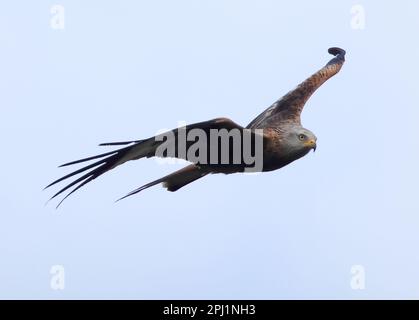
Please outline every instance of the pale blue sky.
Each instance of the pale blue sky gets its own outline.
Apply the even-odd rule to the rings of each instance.
[[[171,298],[175,299],[224,298],[419,298],[419,206],[418,202],[419,118],[417,81],[419,48],[417,41],[419,3],[415,1],[387,4],[370,1],[220,1],[164,1],[59,1],[4,1],[0,3],[0,93],[2,150],[0,236],[0,298]],[[177,169],[179,164],[161,164],[149,159],[129,163],[97,179],[68,199],[58,211],[54,203],[44,206],[54,190],[41,191],[45,185],[69,171],[56,165],[104,151],[99,142],[145,138],[164,128],[176,127],[179,121],[196,122],[224,115],[243,125],[331,59],[326,50],[333,45],[347,49],[347,61],[340,73],[324,85],[309,101],[303,113],[303,124],[318,136],[318,151],[278,171],[259,175],[209,176],[172,194],[157,186],[115,205],[114,200],[141,185]],[[50,7],[57,3],[65,7],[65,30],[55,30],[50,27]],[[50,267],[61,264],[65,271],[65,290],[50,288]],[[351,289],[351,266],[362,265],[365,270],[365,290]],[[351,8],[358,3],[365,9],[365,29],[351,28]]]

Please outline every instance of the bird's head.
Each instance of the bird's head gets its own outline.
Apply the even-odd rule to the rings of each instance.
[[[293,127],[288,133],[286,137],[286,143],[287,147],[291,153],[300,154],[306,154],[311,150],[315,151],[317,146],[316,142],[318,138],[311,131],[302,127]]]

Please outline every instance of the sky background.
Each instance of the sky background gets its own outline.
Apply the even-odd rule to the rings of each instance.
[[[419,2],[387,3],[372,1],[201,1],[72,1],[1,1],[0,6],[0,97],[1,117],[0,298],[51,299],[85,298],[148,299],[324,299],[419,298],[419,204],[418,200],[419,126],[418,58]],[[209,176],[172,194],[157,186],[118,203],[113,201],[141,185],[180,168],[182,164],[162,164],[152,159],[130,162],[102,176],[72,196],[56,211],[54,201],[44,205],[55,190],[41,191],[51,181],[71,171],[56,165],[109,150],[96,145],[102,142],[145,138],[185,120],[188,124],[225,115],[244,126],[277,99],[329,61],[328,47],[339,46],[347,50],[347,61],[340,73],[319,89],[308,102],[302,116],[303,125],[318,136],[318,150],[278,171],[253,175]],[[55,3],[64,7],[64,29],[55,29],[61,26],[50,10]],[[54,285],[54,265],[64,272],[64,288],[58,289]],[[356,276],[364,275],[364,290],[351,286]],[[360,266],[361,274],[350,273],[352,266]]]

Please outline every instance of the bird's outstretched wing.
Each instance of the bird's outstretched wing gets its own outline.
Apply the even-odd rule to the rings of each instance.
[[[179,146],[180,134],[187,134],[194,129],[199,129],[209,136],[211,128],[219,130],[224,129],[230,130],[235,129],[243,130],[243,127],[226,118],[217,118],[215,119],[189,125],[182,128],[178,128],[154,137],[148,139],[110,143],[105,143],[100,145],[128,145],[128,146],[112,151],[94,156],[66,163],[59,167],[63,167],[97,159],[99,160],[66,175],[54,181],[44,188],[48,188],[62,181],[82,173],[85,173],[67,185],[52,196],[50,200],[56,197],[72,187],[74,187],[59,203],[57,207],[69,196],[84,185],[110,170],[130,160],[134,160],[146,157],[146,158],[157,156],[166,157],[166,156],[185,159],[185,155],[179,152],[178,147]],[[175,154],[156,154],[158,148],[165,142],[169,150],[171,147]],[[186,141],[186,151],[189,147],[195,141]],[[168,184],[173,185],[176,184],[172,177]],[[165,182],[163,177],[162,180],[154,183]]]
[[[262,113],[249,124],[246,128],[259,128],[268,127],[273,125],[277,126],[284,123],[300,124],[300,115],[305,104],[312,94],[325,82],[334,75],[339,72],[345,60],[345,50],[334,47],[327,49],[329,53],[335,56],[335,58],[331,59],[325,66],[300,84],[293,90],[289,92]]]

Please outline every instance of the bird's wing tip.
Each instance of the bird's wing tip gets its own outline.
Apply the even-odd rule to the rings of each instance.
[[[346,51],[345,50],[338,47],[332,47],[328,49],[328,53],[333,55],[336,56],[340,55],[340,56],[344,57],[346,53]]]

